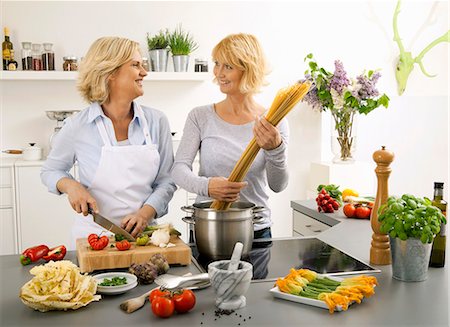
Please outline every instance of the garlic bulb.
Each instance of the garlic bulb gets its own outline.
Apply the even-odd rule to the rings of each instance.
[[[163,246],[164,248],[168,242],[169,244],[170,239],[170,235],[169,230],[165,229],[158,229],[153,232],[151,238],[151,242],[153,245],[161,247],[162,244]]]

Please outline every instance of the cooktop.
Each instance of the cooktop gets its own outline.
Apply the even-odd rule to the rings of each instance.
[[[240,259],[252,263],[253,267],[253,281],[260,281],[275,280],[279,277],[283,277],[289,273],[290,268],[301,269],[299,268],[309,269],[322,274],[335,275],[333,276],[367,273],[376,273],[381,271],[376,269],[332,246],[316,238],[290,238],[288,239],[258,239],[253,241],[252,250]],[[199,254],[195,243],[191,243],[193,262],[201,272],[207,272],[207,267],[209,263],[213,261]]]

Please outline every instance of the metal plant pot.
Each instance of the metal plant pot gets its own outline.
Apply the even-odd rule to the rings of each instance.
[[[188,70],[189,60],[189,56],[187,55],[173,55],[173,59],[174,71],[177,72],[187,72]]]
[[[432,243],[423,244],[420,239],[410,238],[404,241],[398,238],[394,238],[390,237],[390,241],[392,261],[392,268],[393,278],[403,281],[414,282],[427,280],[427,275],[431,251]]]
[[[252,248],[253,238],[253,224],[259,222],[265,218],[254,215],[268,209],[264,207],[256,207],[255,204],[248,202],[234,202],[229,210],[217,210],[210,208],[212,201],[197,202],[191,206],[185,206],[180,209],[192,215],[181,219],[187,223],[194,225],[194,235],[197,248],[200,254],[208,258],[215,260],[230,259],[235,243],[240,241],[243,245],[243,250],[242,255],[248,254]]]
[[[149,50],[149,53],[151,65],[151,70],[155,72],[166,72],[167,70],[168,58],[169,53],[169,49],[155,49],[153,50]]]

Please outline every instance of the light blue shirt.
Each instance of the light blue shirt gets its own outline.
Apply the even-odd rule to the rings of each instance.
[[[80,183],[88,189],[94,178],[100,159],[103,142],[95,123],[97,119],[103,119],[108,135],[114,146],[119,145],[116,139],[112,121],[106,116],[98,103],[93,103],[87,108],[75,115],[66,119],[63,127],[53,139],[52,149],[41,170],[41,180],[47,186],[49,191],[56,194],[61,194],[56,187],[57,182],[64,177],[73,178],[70,171],[76,161],[78,165]],[[174,161],[171,132],[168,120],[164,113],[155,109],[141,106],[148,124],[152,143],[157,145],[160,156],[160,164],[157,176],[152,184],[153,191],[144,202],[156,210],[158,218],[165,215],[168,209],[168,204],[172,197],[176,187],[170,175],[170,170]],[[138,116],[134,115],[128,129],[128,140],[131,145],[145,145],[145,139]]]

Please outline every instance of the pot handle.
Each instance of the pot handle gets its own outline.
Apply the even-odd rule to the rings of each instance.
[[[182,205],[181,210],[188,213],[192,213],[193,214],[195,210],[193,206],[191,205],[187,206],[183,206]]]
[[[192,217],[183,217],[182,220],[187,223],[193,225],[195,225],[195,219]]]
[[[257,213],[262,212],[267,210],[269,209],[263,206],[257,206],[253,208],[252,211],[253,213]]]
[[[252,220],[255,225],[255,223],[257,224],[263,222],[265,219],[265,217],[259,216],[254,216]]]

